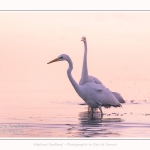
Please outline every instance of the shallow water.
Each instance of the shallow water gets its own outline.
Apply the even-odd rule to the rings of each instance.
[[[77,99],[63,100],[66,98],[49,100],[46,96],[43,99],[37,96],[35,100],[34,95],[31,100],[27,100],[27,95],[31,94],[28,92],[21,92],[17,94],[12,92],[7,98],[4,92],[1,96],[2,105],[0,107],[0,115],[1,113],[0,122],[0,137],[67,137],[71,138],[76,137],[89,137],[93,138],[108,137],[136,137],[150,138],[150,100],[129,100],[119,108],[112,108],[108,109],[104,108],[103,109],[104,114],[102,118],[98,110],[95,110],[93,120],[91,117],[91,113],[86,110],[88,110],[87,105],[82,105],[83,101],[81,99]],[[35,92],[35,96],[39,93],[42,95],[49,95],[48,92]]]

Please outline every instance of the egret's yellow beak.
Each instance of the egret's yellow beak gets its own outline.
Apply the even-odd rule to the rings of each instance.
[[[48,64],[55,62],[59,60],[58,58],[55,59],[47,63]]]

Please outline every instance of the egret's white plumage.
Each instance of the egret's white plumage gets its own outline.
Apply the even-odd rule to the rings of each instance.
[[[86,38],[84,35],[81,40],[82,41],[84,42],[84,53],[83,64],[81,78],[79,82],[79,85],[84,85],[86,83],[90,82],[100,84],[102,86],[104,86],[101,81],[100,81],[95,77],[88,75],[87,59],[87,43]],[[117,99],[120,103],[125,103],[125,101],[122,96],[118,93],[116,92],[112,92],[112,93]]]
[[[77,83],[73,78],[71,73],[73,68],[73,64],[72,61],[69,56],[65,54],[61,54],[60,56],[53,60],[48,63],[49,64],[57,61],[61,61],[65,60],[69,63],[69,67],[67,71],[67,74],[70,81],[72,85],[77,93],[87,104],[89,106],[92,108],[99,108],[101,112],[101,114],[103,114],[102,111],[101,106],[108,107],[112,107],[110,106],[117,107],[121,107],[121,105],[114,95],[111,93],[109,89],[104,86],[100,84],[92,83],[86,83],[83,85],[82,86]]]

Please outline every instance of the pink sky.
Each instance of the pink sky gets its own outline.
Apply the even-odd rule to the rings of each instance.
[[[0,79],[1,85],[0,89],[1,93],[11,91],[18,91],[51,90],[49,91],[57,90],[61,92],[65,89],[70,89],[75,97],[78,97],[71,85],[67,77],[66,72],[68,65],[66,62],[61,62],[47,65],[48,62],[64,52],[71,57],[74,64],[74,68],[72,74],[76,81],[79,81],[81,74],[84,48],[81,39],[82,35],[87,37],[88,51],[88,64],[89,74],[98,78],[109,88],[113,91],[117,91],[122,94],[125,98],[133,98],[139,94],[144,97],[149,96],[150,78],[150,12],[121,12],[115,11],[113,12],[0,12],[0,66],[1,70]]]

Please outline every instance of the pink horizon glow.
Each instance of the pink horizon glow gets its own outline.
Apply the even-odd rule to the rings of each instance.
[[[1,71],[0,80],[1,84],[0,89],[1,93],[1,98],[4,98],[3,93],[22,91],[59,91],[57,95],[53,95],[54,98],[58,98],[60,93],[65,94],[64,90],[71,90],[71,97],[78,98],[67,77],[66,72],[68,65],[66,62],[61,62],[48,65],[46,63],[55,58],[59,55],[65,53],[69,55],[73,61],[74,67],[72,74],[75,80],[79,82],[82,67],[84,48],[80,38],[86,35],[88,47],[88,66],[89,74],[95,76],[100,80],[109,88],[113,91],[117,91],[127,99],[131,99],[136,97],[139,98],[149,97],[150,77],[150,64],[149,60],[150,56],[150,43],[149,45],[150,37],[150,13],[148,12],[0,12],[0,19],[1,20],[0,27],[0,65]]]

